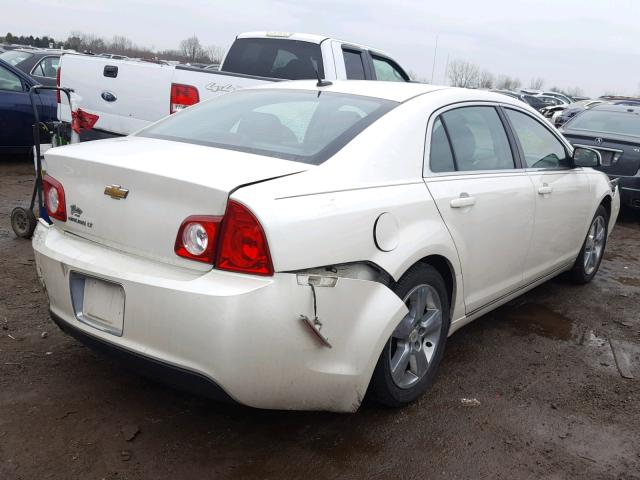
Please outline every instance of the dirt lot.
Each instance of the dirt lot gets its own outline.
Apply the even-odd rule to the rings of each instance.
[[[28,163],[0,159],[0,480],[12,479],[267,478],[363,478],[640,479],[640,217],[624,218],[612,235],[601,271],[592,284],[579,288],[555,279],[451,336],[441,371],[430,393],[405,410],[389,410],[367,404],[355,415],[258,411],[238,406],[224,406],[150,382],[96,355],[59,331],[48,318],[46,300],[36,276],[30,242],[15,238],[9,227],[9,211],[17,204],[29,201],[32,168]],[[461,398],[476,398],[480,406],[463,406]]]

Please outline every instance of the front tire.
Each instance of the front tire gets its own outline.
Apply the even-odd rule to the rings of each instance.
[[[427,264],[417,264],[407,271],[393,290],[407,305],[409,312],[396,327],[381,353],[371,380],[370,391],[373,398],[381,404],[392,407],[405,406],[420,397],[431,385],[443,355],[450,324],[449,302],[445,282],[436,269]]]
[[[605,251],[608,233],[608,217],[606,209],[600,204],[591,223],[581,250],[570,273],[570,278],[574,283],[581,284],[589,283],[595,276],[598,270]]]

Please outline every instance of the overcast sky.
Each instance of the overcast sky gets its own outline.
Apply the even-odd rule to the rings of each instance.
[[[317,33],[373,46],[386,51],[419,77],[431,80],[436,35],[439,39],[435,68],[434,83],[444,83],[447,57],[469,60],[496,74],[507,74],[518,77],[526,87],[533,77],[545,78],[545,87],[582,87],[587,94],[600,95],[605,93],[640,94],[640,0],[501,0],[415,0],[312,0],[302,1],[230,0],[1,0],[0,33],[48,35],[64,40],[71,31],[78,30],[109,38],[115,35],[125,35],[141,46],[164,49],[177,47],[180,40],[196,33],[203,45],[217,44],[228,47],[236,34],[244,31],[261,30]]]

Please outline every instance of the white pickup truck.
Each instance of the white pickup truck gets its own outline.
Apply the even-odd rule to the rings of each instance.
[[[96,56],[65,54],[61,59],[58,80],[58,85],[75,90],[76,106],[99,117],[91,132],[82,132],[81,141],[115,135],[127,135],[189,105],[248,86],[274,81],[322,78],[328,80],[355,79],[395,81],[410,81],[408,74],[387,54],[369,47],[316,35],[263,32],[239,34],[226,54],[219,70],[206,70],[182,65],[174,66],[130,60],[117,60]],[[63,94],[58,114],[60,119],[67,122],[71,120],[70,109]]]

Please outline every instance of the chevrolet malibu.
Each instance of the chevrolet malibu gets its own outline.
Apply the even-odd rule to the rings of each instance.
[[[238,91],[181,111],[128,137],[57,148],[47,151],[44,194],[52,225],[40,221],[33,239],[38,272],[47,290],[52,318],[63,330],[149,374],[188,389],[258,408],[355,411],[366,394],[385,405],[402,406],[417,399],[432,384],[449,335],[464,325],[564,271],[574,282],[588,283],[596,274],[619,209],[618,187],[599,171],[600,153],[586,148],[573,148],[537,112],[515,99],[489,92],[388,82],[318,82],[300,81]]]

